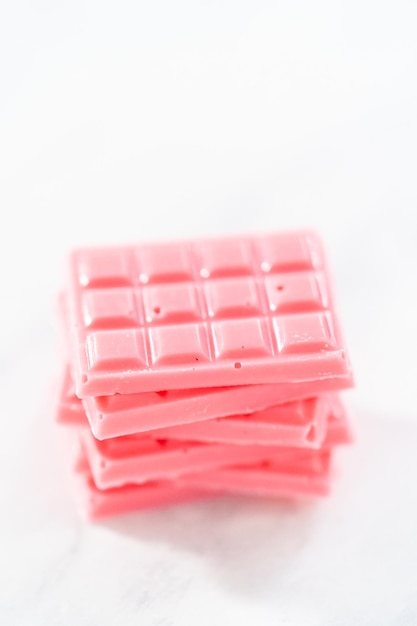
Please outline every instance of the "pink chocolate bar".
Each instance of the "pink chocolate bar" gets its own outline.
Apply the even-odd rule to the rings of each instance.
[[[69,312],[73,367],[77,396],[82,397],[204,387],[229,386],[284,382],[289,383],[345,378],[350,375],[350,368],[333,305],[328,275],[321,244],[315,233],[303,231],[274,235],[221,239],[75,251],[71,257],[69,299]]]
[[[79,436],[81,445],[95,483],[98,488],[105,489],[131,483],[142,483],[155,480],[173,479],[185,474],[196,473],[225,466],[256,465],[263,461],[271,461],[276,469],[279,465],[283,469],[312,471],[331,447],[348,439],[348,432],[346,426],[344,436],[340,437],[340,427],[334,438],[332,427],[338,420],[334,416],[329,422],[324,449],[313,449],[265,445],[261,446],[225,444],[153,439],[143,435],[129,436],[103,441],[96,440],[87,428],[80,429]]]
[[[280,452],[280,448],[265,446],[243,446],[160,440],[150,438],[130,436],[101,442],[95,439],[87,429],[83,429],[78,433],[89,464],[94,481],[98,488],[105,489],[131,483],[140,484],[151,481],[165,479],[174,479],[186,473],[200,472],[225,465],[258,463]]]
[[[178,440],[242,444],[302,446],[318,448],[324,440],[328,419],[345,423],[344,408],[337,394],[323,394],[322,396],[274,406],[246,415],[238,415],[225,418],[204,420],[205,421],[149,431],[145,434],[155,438]],[[75,396],[71,379],[67,370],[63,379],[60,401],[57,408],[57,421],[65,424],[86,425],[86,417],[81,401]]]
[[[93,397],[83,399],[84,408],[95,436],[99,439],[106,439],[111,437],[149,431],[153,429],[192,423],[239,414],[248,414],[276,405],[314,396],[333,389],[340,389],[352,386],[352,378],[347,377],[336,379],[324,379],[316,382],[296,383],[283,383],[184,390],[172,390],[160,392],[147,392],[140,394]],[[310,429],[305,423],[306,430]]]

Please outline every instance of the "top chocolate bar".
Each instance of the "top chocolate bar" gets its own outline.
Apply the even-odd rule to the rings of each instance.
[[[347,376],[350,369],[334,308],[323,250],[317,234],[307,231],[259,236],[139,245],[116,248],[83,249],[72,253],[70,265],[69,311],[73,366],[77,395],[81,397],[173,389],[314,380]]]

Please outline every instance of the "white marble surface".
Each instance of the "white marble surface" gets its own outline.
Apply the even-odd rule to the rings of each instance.
[[[16,2],[0,7],[0,346],[0,387],[3,422],[3,448],[0,457],[0,623],[8,626],[89,625],[189,626],[196,624],[285,624],[297,626],[410,626],[417,623],[417,493],[417,359],[417,188],[414,182],[417,162],[415,3],[404,2],[215,2],[208,4],[181,1],[174,3]],[[305,226],[314,225],[325,237],[332,260],[344,325],[359,385],[349,398],[357,430],[357,446],[342,453],[333,498],[316,506],[300,507],[230,498],[126,517],[99,525],[84,524],[74,514],[52,417],[53,380],[59,368],[51,314],[54,295],[62,282],[64,253],[75,245]]]

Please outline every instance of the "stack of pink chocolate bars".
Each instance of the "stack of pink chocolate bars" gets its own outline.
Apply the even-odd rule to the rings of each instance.
[[[76,442],[73,466],[77,500],[82,512],[92,519],[172,503],[224,492],[267,497],[313,497],[328,494],[332,476],[331,461],[334,447],[350,441],[348,422],[338,392],[352,385],[352,373],[337,318],[325,257],[320,239],[310,231],[80,250],[70,256],[68,284],[59,301],[65,340],[67,365],[57,410],[58,422],[73,426],[67,436]]]

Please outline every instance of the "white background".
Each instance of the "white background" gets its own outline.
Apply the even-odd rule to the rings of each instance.
[[[417,4],[411,1],[291,2],[58,2],[46,1],[0,3],[0,382],[3,446],[0,458],[0,623],[10,625],[81,624],[175,625],[241,623],[335,626],[417,623],[417,549],[416,545],[417,411],[417,119]],[[68,495],[52,422],[51,389],[61,363],[56,353],[52,314],[54,296],[61,285],[66,251],[80,244],[116,243],[234,232],[262,231],[311,225],[322,233],[331,258],[344,326],[357,379],[357,389],[349,395],[358,441],[354,450],[345,452],[332,499],[315,507],[289,508],[279,504],[229,499],[133,516],[93,527],[78,521]]]

